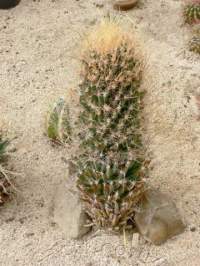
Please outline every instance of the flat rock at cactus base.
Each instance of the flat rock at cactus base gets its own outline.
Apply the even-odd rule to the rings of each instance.
[[[156,191],[152,189],[146,191],[141,203],[140,207],[138,211],[135,216],[135,220],[138,230],[145,239],[156,245],[159,245],[163,243],[174,236],[183,232],[185,228],[185,226],[181,218],[177,208],[174,202],[165,194]]]
[[[53,203],[53,218],[55,223],[59,226],[66,238],[74,239],[81,238],[81,237],[89,232],[91,228],[85,226],[85,225],[87,221],[87,217],[85,213],[82,208],[81,203],[78,196],[78,193],[74,192],[71,191],[64,186],[59,185],[61,186],[56,189],[56,191]]]

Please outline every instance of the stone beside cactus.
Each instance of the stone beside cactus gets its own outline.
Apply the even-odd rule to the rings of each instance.
[[[114,9],[122,11],[126,11],[130,9],[131,9],[137,5],[138,1],[139,0],[118,0],[120,1],[115,1],[113,5]]]
[[[80,196],[84,204],[85,210],[91,219],[93,224],[99,227],[108,228],[114,230],[121,230],[134,226],[134,216],[137,205],[141,198],[145,189],[143,178],[146,174],[144,170],[144,156],[141,133],[141,116],[143,92],[139,90],[142,76],[142,65],[140,59],[135,50],[135,43],[120,27],[117,23],[106,21],[94,30],[86,41],[84,53],[82,61],[83,67],[82,75],[83,79],[80,88],[80,104],[82,108],[80,115],[80,120],[82,132],[80,132],[80,143],[81,153],[77,159],[78,171],[77,185],[80,192]]]
[[[19,4],[20,0],[0,0],[0,9],[7,9],[12,8]]]
[[[8,196],[8,192],[7,188],[10,186],[9,179],[8,181],[5,177],[4,169],[2,165],[4,162],[5,157],[6,153],[7,146],[9,145],[9,141],[7,140],[3,140],[2,136],[0,134],[0,205],[3,204]]]
[[[71,137],[71,130],[69,118],[69,108],[64,99],[60,98],[53,106],[48,114],[47,119],[46,128],[47,126],[47,134],[49,138],[55,141],[62,143],[66,143],[70,141]]]
[[[186,23],[191,24],[200,23],[200,1],[196,1],[196,2],[189,4],[186,5],[184,9],[184,18]]]
[[[200,54],[200,37],[198,36],[194,36],[190,42],[189,43],[189,50],[196,53]]]

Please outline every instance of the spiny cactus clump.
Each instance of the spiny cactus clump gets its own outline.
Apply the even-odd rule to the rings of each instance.
[[[184,9],[184,15],[185,21],[186,23],[191,24],[200,23],[200,2],[199,0],[197,1],[193,1],[193,2],[186,5]]]
[[[9,143],[9,141],[7,140],[3,140],[2,136],[0,134],[0,205],[4,203],[5,200],[8,195],[8,191],[7,189],[10,185],[9,181],[6,178],[3,166],[1,165],[5,162],[4,161],[6,154],[6,150]]]
[[[71,137],[71,128],[69,118],[69,108],[64,99],[60,98],[53,106],[48,114],[47,119],[47,134],[49,138],[55,141],[57,141],[61,143],[66,143],[70,141]]]
[[[135,44],[121,28],[118,24],[110,21],[106,21],[93,31],[87,40],[83,58],[83,80],[80,86],[80,102],[82,109],[80,116],[80,120],[82,124],[82,131],[80,135],[81,146],[82,150],[78,160],[78,168],[79,170],[77,183],[86,211],[92,220],[93,224],[100,227],[109,228],[113,230],[120,230],[133,225],[135,209],[143,194],[145,188],[143,178],[145,176],[144,165],[144,155],[141,134],[141,113],[143,92],[139,91],[142,75],[142,65],[135,51]]]
[[[200,36],[194,36],[191,41],[190,40],[189,47],[190,51],[192,51],[196,53],[200,54]]]

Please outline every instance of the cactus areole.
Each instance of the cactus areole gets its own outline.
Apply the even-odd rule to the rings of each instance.
[[[127,35],[122,32],[119,26],[111,22],[104,22],[87,40],[88,45],[85,50],[82,62],[83,64],[83,78],[80,88],[80,102],[82,109],[80,116],[80,120],[82,124],[81,141],[81,154],[78,159],[78,176],[77,183],[86,211],[95,225],[100,227],[109,228],[113,230],[119,230],[133,226],[135,209],[144,191],[144,185],[143,178],[145,174],[143,169],[144,161],[140,125],[143,93],[139,90],[141,78],[141,65],[136,55],[134,45]]]

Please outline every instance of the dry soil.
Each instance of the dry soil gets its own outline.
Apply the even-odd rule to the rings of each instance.
[[[89,266],[168,265],[199,265],[200,257],[199,249],[200,235],[200,123],[195,98],[200,92],[200,57],[188,51],[187,43],[192,34],[190,28],[184,25],[182,17],[182,0],[142,0],[140,6],[122,14],[112,9],[112,1],[82,0],[43,0],[39,1],[23,0],[18,6],[11,10],[0,10],[0,119],[4,126],[15,139],[12,144],[17,150],[11,157],[11,163],[16,171],[24,174],[16,179],[19,191],[12,202],[0,209],[0,265],[12,266],[33,265]],[[119,237],[102,233],[90,235],[82,240],[74,241],[65,238],[57,226],[51,221],[50,208],[56,185],[72,182],[67,177],[67,159],[72,151],[67,147],[52,146],[44,133],[45,116],[49,106],[58,97],[65,95],[70,88],[77,88],[79,81],[80,62],[79,61],[81,41],[86,31],[109,13],[122,17],[129,30],[137,32],[143,47],[146,63],[143,86],[147,92],[145,97],[146,143],[152,159],[152,170],[150,176],[150,184],[168,193],[175,201],[187,226],[185,232],[159,247],[141,241],[137,248],[131,247],[130,242],[124,249],[123,242]]]

